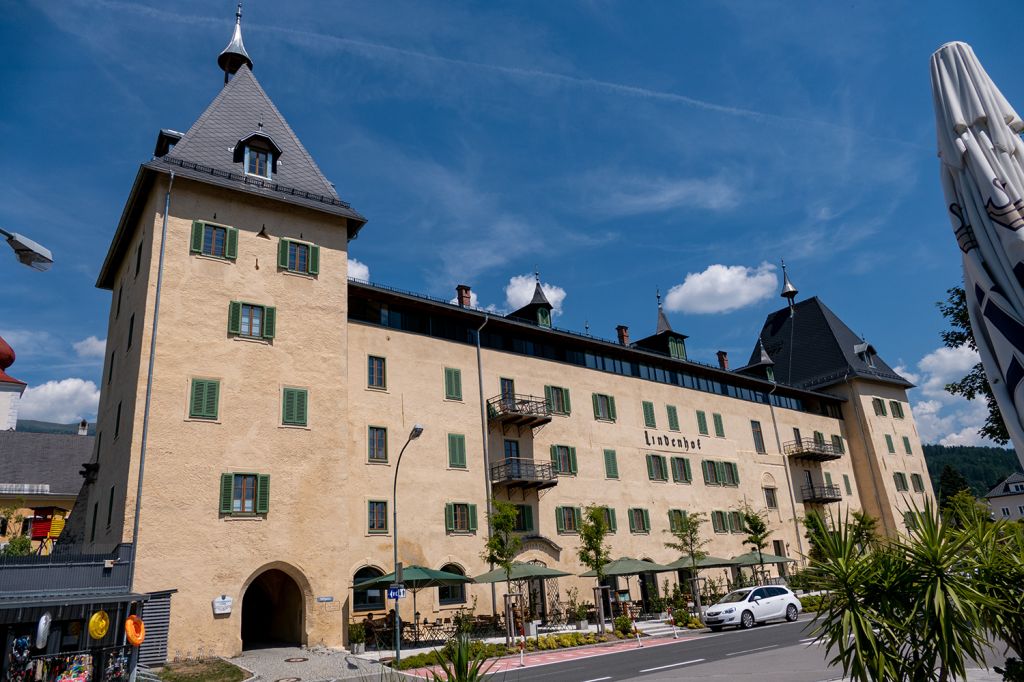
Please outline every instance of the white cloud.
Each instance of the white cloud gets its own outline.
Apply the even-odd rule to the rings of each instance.
[[[955,349],[941,347],[923,357],[918,363],[918,368],[921,372],[919,379],[919,383],[922,393],[929,398],[942,401],[950,401],[955,398],[945,391],[945,385],[960,379],[968,373],[980,360],[978,353],[964,346]]]
[[[687,274],[682,284],[675,285],[669,290],[665,300],[665,307],[671,311],[702,314],[727,313],[747,306],[771,296],[778,288],[774,265],[765,262],[754,268],[739,265],[731,266],[712,264],[703,272]]]
[[[101,340],[93,335],[72,344],[78,356],[85,358],[103,358],[105,354],[106,340]]]
[[[535,290],[536,278],[531,274],[512,276],[505,288],[506,300],[507,305],[510,310],[516,310],[528,304],[532,299]],[[559,316],[562,312],[562,304],[567,294],[566,290],[561,287],[549,283],[541,282],[541,288],[553,308],[553,313]]]
[[[94,382],[76,378],[69,378],[56,381],[50,381],[36,387],[27,388],[21,399],[19,406],[19,418],[68,423],[83,419],[95,420],[100,395],[100,391]]]
[[[354,279],[362,281],[369,281],[370,277],[369,267],[365,264],[353,258],[348,258],[348,277]]]
[[[600,197],[595,203],[595,208],[605,214],[623,216],[659,212],[689,207],[718,211],[731,209],[739,205],[740,195],[733,184],[717,178],[609,178],[605,172],[597,177],[601,191]],[[612,191],[608,191],[608,187],[617,187]]]

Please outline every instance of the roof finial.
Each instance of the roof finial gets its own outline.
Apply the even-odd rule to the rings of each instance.
[[[661,307],[661,303],[660,288],[656,288],[656,297],[659,309]]]
[[[660,289],[656,289],[657,306],[658,308],[657,313],[656,334],[672,330],[671,326],[664,312],[661,300]]]
[[[539,267],[538,269],[536,265],[535,267],[535,271],[534,272],[535,276],[535,280],[538,284],[540,282]]]
[[[794,300],[798,293],[798,291],[789,279],[786,266],[783,259],[781,263],[783,271],[784,279],[782,290],[780,296],[787,299],[791,312],[793,311],[794,304]]]
[[[253,68],[253,63],[246,51],[242,39],[241,29],[242,1],[237,4],[236,17],[236,23],[232,37],[227,46],[219,55],[217,61],[218,65],[225,73],[225,84],[229,81],[229,76],[235,74],[244,65],[251,69]]]

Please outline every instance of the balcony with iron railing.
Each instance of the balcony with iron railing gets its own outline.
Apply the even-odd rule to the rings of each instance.
[[[820,462],[840,459],[844,453],[841,447],[815,439],[803,438],[788,442],[783,445],[783,450],[786,455],[794,458]]]
[[[552,420],[551,411],[546,400],[542,397],[516,394],[495,396],[487,401],[487,409],[489,422],[507,426],[534,428],[545,425]]]
[[[70,545],[62,545],[59,541],[50,553],[25,556],[0,556],[0,605],[11,600],[30,600],[59,595],[108,595],[127,591],[130,587],[129,582],[130,566],[133,556],[133,545],[121,543],[108,554],[82,554],[80,548]]]
[[[801,498],[804,503],[825,504],[838,502],[842,500],[842,494],[838,485],[828,485],[820,486],[813,485],[801,487]]]
[[[557,485],[558,478],[553,466],[550,462],[538,462],[532,459],[520,458],[507,458],[502,461],[491,466],[491,479],[492,485],[501,485],[541,490]]]

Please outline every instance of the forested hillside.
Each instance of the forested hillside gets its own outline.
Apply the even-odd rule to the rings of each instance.
[[[983,496],[994,486],[1010,474],[1021,468],[1014,450],[994,447],[923,445],[928,470],[934,487],[938,493],[940,475],[947,464],[962,474],[967,480],[975,496]]]

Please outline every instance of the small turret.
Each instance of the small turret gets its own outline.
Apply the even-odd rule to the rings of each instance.
[[[534,323],[542,327],[551,327],[551,315],[553,307],[547,298],[540,283],[539,272],[535,272],[535,288],[533,296],[530,302],[521,308],[509,314],[508,317],[522,320]]]
[[[784,278],[783,287],[780,296],[787,299],[791,308],[794,304],[795,297],[797,296],[798,292],[797,288],[792,283],[788,276],[787,268],[783,260],[782,262],[782,266]]]
[[[246,51],[243,43],[240,24],[242,13],[242,3],[238,2],[236,13],[236,23],[232,37],[226,48],[219,55],[217,61],[219,68],[225,72],[224,81],[226,85],[230,76],[236,73],[244,65],[251,69],[253,68],[253,63]]]

